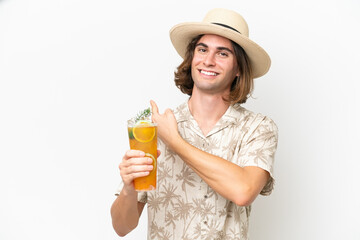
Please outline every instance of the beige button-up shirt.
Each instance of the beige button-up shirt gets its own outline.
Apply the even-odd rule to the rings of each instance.
[[[248,239],[248,229],[251,206],[238,206],[215,192],[176,154],[159,141],[159,148],[162,153],[158,160],[157,190],[139,193],[138,200],[148,204],[148,239],[157,240],[163,240],[167,239],[182,240],[213,239],[244,240]],[[274,179],[273,172],[274,158],[278,137],[276,124],[267,117],[249,111],[237,104],[230,106],[214,128],[205,137],[190,112],[186,101],[174,111],[178,124],[178,128],[181,135],[187,142],[202,150],[230,161],[242,167],[249,166],[257,166],[269,172],[271,177],[261,193],[263,195],[269,195],[273,188]]]

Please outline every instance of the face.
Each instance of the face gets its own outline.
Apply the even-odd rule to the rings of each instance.
[[[222,95],[230,93],[231,84],[235,77],[239,75],[239,71],[231,42],[229,39],[215,35],[203,35],[195,46],[194,55],[191,66],[191,73],[194,83],[194,90],[210,94],[220,94]]]

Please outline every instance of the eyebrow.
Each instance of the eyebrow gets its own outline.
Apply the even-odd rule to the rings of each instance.
[[[233,54],[233,51],[230,49],[226,47],[222,47],[221,46],[217,47],[217,50],[224,50],[229,52]],[[195,48],[199,46],[204,46],[202,47],[209,48],[207,47],[209,46],[204,43],[199,43],[195,45]]]

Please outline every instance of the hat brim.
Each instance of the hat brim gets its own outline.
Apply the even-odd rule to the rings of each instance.
[[[202,34],[212,34],[221,36],[229,39],[235,42],[241,46],[245,51],[249,58],[252,68],[254,78],[260,77],[267,73],[269,69],[271,64],[271,60],[269,56],[265,50],[247,37],[233,30],[224,27],[209,23],[199,23],[192,22],[188,23],[182,23],[174,26],[170,31],[170,38],[172,43],[179,55],[183,58],[185,57],[186,49],[191,40],[195,37]]]

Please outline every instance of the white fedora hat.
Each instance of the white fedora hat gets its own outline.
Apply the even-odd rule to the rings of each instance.
[[[229,39],[240,45],[246,52],[250,60],[254,78],[257,78],[267,73],[271,65],[271,61],[269,56],[264,49],[254,42],[249,39],[249,32],[247,23],[241,15],[234,11],[220,8],[216,8],[208,12],[202,22],[188,22],[175,25],[170,31],[170,36],[172,43],[179,55],[183,58],[185,57],[186,49],[190,41],[195,37],[202,34],[215,34]]]

